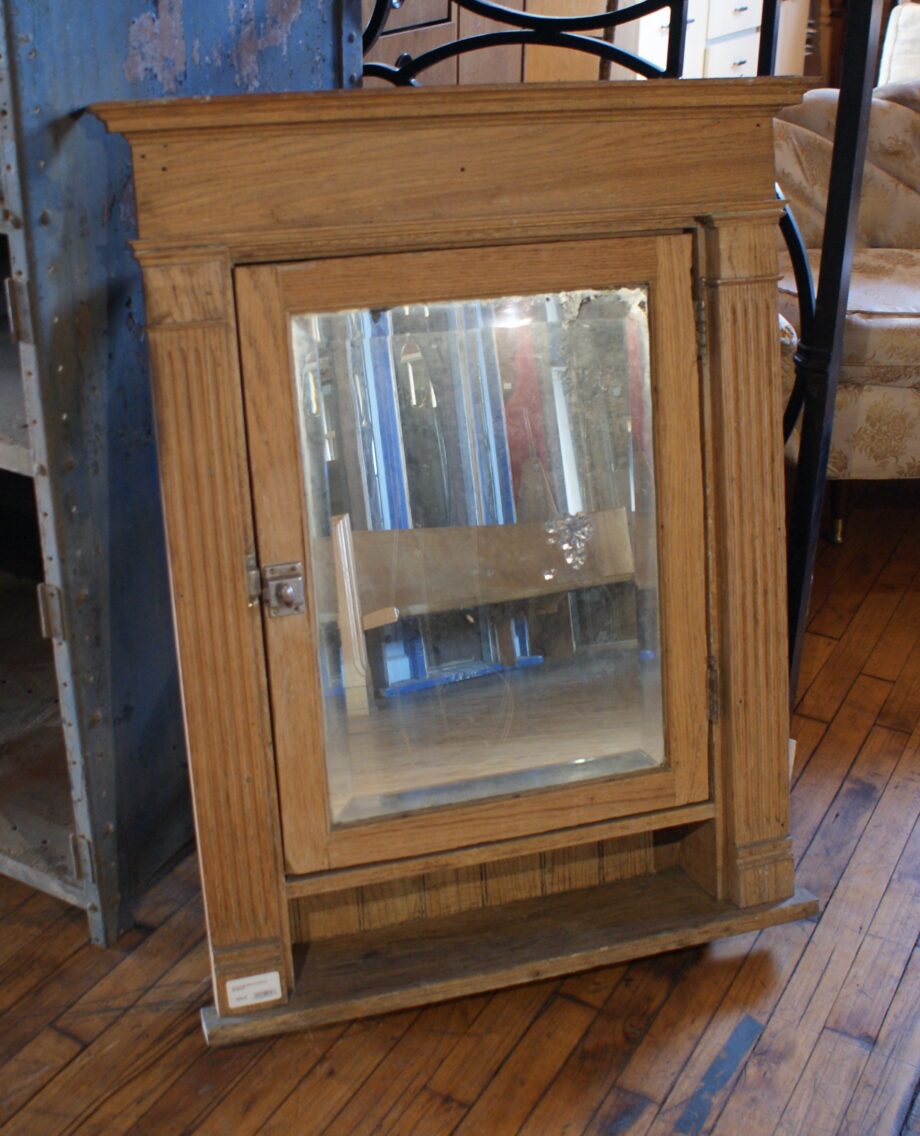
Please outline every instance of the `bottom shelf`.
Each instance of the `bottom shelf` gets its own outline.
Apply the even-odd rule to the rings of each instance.
[[[35,586],[34,582],[0,570],[0,872],[69,902],[84,906],[84,890],[74,877],[71,845],[74,822],[64,739],[60,719],[52,648],[40,635]]]
[[[742,909],[711,897],[677,869],[598,887],[332,939],[295,949],[296,990],[287,1005],[245,1015],[220,1017],[212,1006],[201,1014],[208,1043],[219,1045],[306,1028],[329,1022],[364,1017],[609,965],[634,958],[697,945],[716,939],[810,916],[818,911],[817,901],[801,889],[784,902]]]

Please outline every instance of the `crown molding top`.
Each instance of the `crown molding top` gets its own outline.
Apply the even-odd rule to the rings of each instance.
[[[297,125],[364,123],[399,117],[402,121],[461,118],[469,116],[511,116],[555,113],[568,115],[581,112],[627,114],[678,109],[687,114],[694,110],[739,109],[771,113],[798,101],[814,83],[797,78],[673,80],[506,85],[457,88],[407,88],[390,91],[362,90],[98,103],[89,108],[111,131],[133,136],[149,133]]]

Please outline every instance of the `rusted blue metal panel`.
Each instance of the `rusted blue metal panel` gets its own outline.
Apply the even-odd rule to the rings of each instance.
[[[132,896],[192,836],[153,437],[140,279],[127,244],[135,232],[128,146],[83,110],[94,101],[313,89],[356,84],[361,64],[356,0],[0,0],[13,141],[4,153],[10,181],[20,183],[7,202],[13,259],[34,344],[24,346],[36,489],[42,526],[46,581],[61,589],[67,638],[55,645],[75,803],[94,937],[109,940],[127,918]]]

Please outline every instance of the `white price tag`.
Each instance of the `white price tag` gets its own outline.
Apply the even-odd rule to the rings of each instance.
[[[230,1010],[277,1000],[282,997],[282,990],[280,972],[272,971],[227,981],[226,985],[227,1001]]]

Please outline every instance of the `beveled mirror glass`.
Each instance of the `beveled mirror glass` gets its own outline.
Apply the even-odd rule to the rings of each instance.
[[[661,767],[664,757],[658,609],[647,291],[641,286],[293,316],[291,331],[310,542],[310,584],[316,619],[331,818],[337,824]]]

